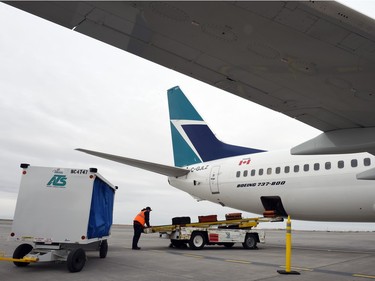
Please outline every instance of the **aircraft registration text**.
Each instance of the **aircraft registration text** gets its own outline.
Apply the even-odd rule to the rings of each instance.
[[[204,166],[192,167],[190,170],[191,172],[198,171],[206,170],[209,166],[210,165],[202,165]]]

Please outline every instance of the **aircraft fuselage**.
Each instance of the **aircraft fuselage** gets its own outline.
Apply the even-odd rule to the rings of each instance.
[[[237,209],[262,215],[267,210],[276,210],[277,214],[282,216],[291,215],[292,219],[330,221],[375,222],[375,183],[371,178],[372,170],[375,166],[375,157],[367,153],[308,156],[293,156],[287,150],[278,152],[267,152],[228,158],[188,166],[190,173],[185,176],[177,178],[170,177],[169,181],[171,185],[188,193],[195,197]]]

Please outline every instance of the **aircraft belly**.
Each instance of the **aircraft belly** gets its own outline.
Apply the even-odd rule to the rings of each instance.
[[[363,189],[357,189],[355,192],[343,192],[349,189],[340,190],[336,189],[323,191],[310,190],[306,190],[302,192],[293,192],[293,196],[286,195],[282,196],[283,204],[287,212],[295,219],[308,220],[331,221],[375,222],[375,212],[374,208],[375,198],[375,190]]]

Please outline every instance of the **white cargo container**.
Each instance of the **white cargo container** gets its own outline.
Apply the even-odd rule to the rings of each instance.
[[[115,191],[117,188],[100,175],[95,168],[81,169],[46,167],[31,166],[27,164],[20,164],[23,169],[21,181],[12,228],[11,238],[18,241],[33,243],[35,245],[22,244],[16,249],[13,255],[14,263],[18,266],[24,266],[33,261],[67,261],[68,271],[75,272],[82,270],[86,260],[85,250],[98,250],[101,258],[106,256],[108,248],[107,239],[110,235]]]

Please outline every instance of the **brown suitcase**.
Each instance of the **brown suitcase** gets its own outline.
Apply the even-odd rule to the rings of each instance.
[[[227,221],[228,220],[235,220],[242,219],[242,213],[229,213],[225,215]]]
[[[200,222],[216,222],[217,220],[217,215],[208,215],[206,216],[198,216],[199,223]]]
[[[265,212],[264,210],[263,216],[266,218],[272,218],[276,217],[276,212],[273,210],[266,210]]]

